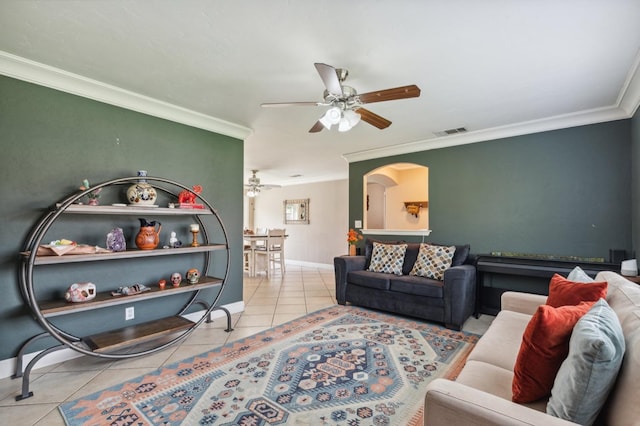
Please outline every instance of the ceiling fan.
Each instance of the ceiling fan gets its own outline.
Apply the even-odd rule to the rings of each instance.
[[[337,68],[321,63],[314,63],[316,68],[326,88],[321,102],[264,103],[260,106],[267,107],[294,106],[330,106],[323,116],[310,128],[309,133],[319,132],[325,128],[330,129],[332,125],[338,125],[338,131],[348,131],[358,123],[361,119],[370,124],[380,129],[384,129],[392,125],[390,121],[364,108],[363,104],[416,97],[420,96],[420,89],[415,85],[411,85],[360,94],[353,88],[343,84],[348,75],[348,70]]]
[[[259,170],[252,170],[252,176],[248,179],[248,183],[244,185],[246,189],[246,195],[249,197],[254,197],[258,195],[262,189],[268,190],[273,188],[277,188],[281,187],[280,185],[266,184],[261,184],[260,179],[256,175]]]

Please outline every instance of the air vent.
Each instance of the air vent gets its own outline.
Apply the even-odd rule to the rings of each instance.
[[[440,137],[445,136],[453,135],[467,132],[467,129],[464,127],[461,127],[457,128],[447,129],[442,131],[434,132],[435,135]]]

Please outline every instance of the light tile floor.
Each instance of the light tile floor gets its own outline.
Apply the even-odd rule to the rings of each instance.
[[[84,356],[61,363],[36,369],[32,371],[30,390],[34,392],[34,397],[16,402],[14,397],[21,393],[21,380],[0,379],[0,418],[2,424],[25,426],[33,425],[44,426],[65,425],[57,409],[60,403],[80,397],[139,376],[179,360],[208,351],[212,348],[256,333],[306,314],[335,304],[334,270],[311,268],[287,265],[285,275],[278,273],[268,279],[262,273],[254,278],[244,275],[244,312],[232,315],[233,332],[225,333],[226,319],[220,318],[209,324],[204,323],[178,346],[173,346],[161,352],[142,357],[116,361]],[[470,318],[463,330],[482,335],[494,318],[490,316],[482,315],[479,319]]]

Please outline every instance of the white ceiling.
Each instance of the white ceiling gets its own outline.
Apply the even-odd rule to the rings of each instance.
[[[640,0],[451,0],[431,1],[325,0],[161,1],[157,0],[29,1],[1,0],[0,5],[0,73],[119,104],[111,98],[95,94],[103,89],[121,88],[125,106],[155,99],[160,110],[168,104],[180,107],[173,119],[187,123],[212,122],[231,128],[226,134],[247,136],[245,146],[245,178],[256,168],[264,184],[291,184],[348,178],[347,158],[353,160],[473,142],[511,135],[631,117],[640,102]],[[327,108],[319,107],[260,108],[262,102],[321,101],[324,88],[314,66],[315,61],[350,70],[346,83],[361,93],[411,84],[421,87],[422,97],[367,105],[368,109],[394,122],[382,131],[362,122],[347,134],[331,130],[310,135],[308,131]],[[437,138],[433,132],[465,126],[467,134]],[[23,68],[27,65],[54,76],[34,78]],[[76,80],[73,85],[58,82],[63,78]],[[154,107],[140,109],[154,114]]]

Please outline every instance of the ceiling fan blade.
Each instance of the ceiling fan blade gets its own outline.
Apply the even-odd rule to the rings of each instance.
[[[309,133],[314,133],[322,131],[324,129],[324,125],[319,121],[317,121],[312,127],[309,131]]]
[[[357,95],[362,103],[369,103],[378,102],[416,97],[420,97],[420,89],[415,85],[409,85],[400,87],[361,94]]]
[[[318,102],[290,102],[286,103],[262,103],[261,106],[264,107],[278,107],[297,106],[318,106],[323,105],[322,103]]]
[[[338,75],[335,68],[329,65],[321,63],[314,63],[315,66],[327,90],[330,94],[343,96],[343,92]]]
[[[354,111],[360,115],[362,120],[380,129],[384,129],[390,126],[392,122],[364,108],[359,108]]]

